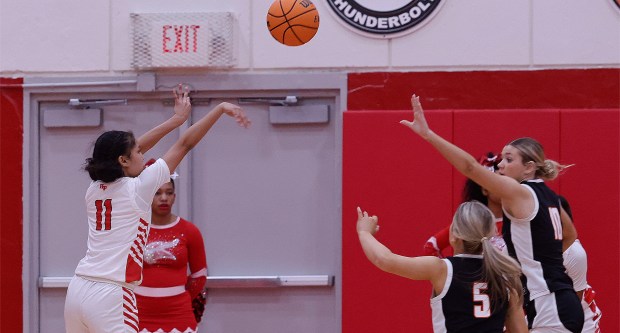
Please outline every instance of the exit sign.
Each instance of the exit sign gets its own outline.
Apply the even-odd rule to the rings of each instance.
[[[234,15],[229,12],[210,12],[208,13],[135,13],[131,14],[133,33],[133,56],[132,67],[139,69],[193,67],[230,67],[234,65],[233,47]]]

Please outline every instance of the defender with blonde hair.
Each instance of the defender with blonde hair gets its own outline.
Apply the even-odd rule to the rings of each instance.
[[[502,232],[509,254],[521,264],[525,291],[525,306],[530,332],[581,332],[584,322],[584,313],[570,277],[566,273],[562,257],[563,221],[571,221],[569,216],[561,206],[558,195],[546,186],[543,180],[553,180],[563,167],[554,161],[546,159],[542,146],[535,139],[525,138],[514,140],[503,148],[498,174],[490,173],[469,154],[432,131],[427,124],[418,96],[413,95],[411,99],[414,116],[414,121],[402,120],[401,124],[405,125],[428,142],[461,173],[496,195],[501,199],[504,216]]]
[[[431,303],[434,332],[476,332],[503,332],[505,326],[511,332],[528,332],[521,307],[522,301],[521,269],[516,261],[503,253],[492,244],[492,240],[497,234],[493,213],[484,205],[476,201],[463,202],[456,211],[450,229],[450,242],[454,249],[455,256],[442,259],[433,256],[413,257],[406,257],[395,254],[373,237],[378,230],[378,217],[369,215],[358,207],[357,231],[362,248],[367,257],[375,266],[387,272],[414,280],[429,280],[434,288]]]

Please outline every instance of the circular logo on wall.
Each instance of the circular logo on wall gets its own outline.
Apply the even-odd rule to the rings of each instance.
[[[432,18],[444,1],[445,0],[417,0],[413,1],[403,0],[383,0],[379,1],[375,0],[327,0],[332,11],[343,24],[357,32],[371,37],[382,38],[391,38],[400,36],[414,31]]]

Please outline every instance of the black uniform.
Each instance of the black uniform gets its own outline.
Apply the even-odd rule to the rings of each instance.
[[[575,295],[571,278],[566,273],[563,265],[562,246],[562,230],[559,198],[540,178],[522,182],[532,193],[536,201],[536,206],[531,216],[523,219],[517,219],[509,215],[504,210],[504,219],[502,232],[509,254],[519,262],[523,271],[522,280],[525,291],[525,304],[530,328],[532,328],[537,311],[533,303],[537,298],[556,293],[556,304],[557,310],[549,309],[549,311],[557,311],[561,323],[573,331],[580,331],[579,316],[581,315],[581,326],[583,322],[583,312],[578,299]]]
[[[445,332],[479,333],[492,332],[503,332],[504,324],[508,307],[508,301],[501,304],[491,301],[490,296],[487,292],[487,284],[482,281],[482,255],[473,255],[462,254],[444,259],[448,267],[446,283],[441,294],[431,299],[434,333]]]

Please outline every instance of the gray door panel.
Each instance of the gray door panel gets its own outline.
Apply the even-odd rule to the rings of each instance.
[[[337,193],[335,123],[306,125],[270,125],[267,105],[243,105],[253,124],[249,129],[240,128],[231,118],[223,117],[209,133],[207,138],[194,150],[192,158],[193,181],[192,186],[193,220],[202,230],[205,240],[210,275],[291,275],[336,274],[339,264],[340,222]],[[334,288],[315,288],[277,289],[212,290],[207,306],[205,327],[209,333],[230,332],[280,332],[285,327],[298,332],[337,332],[336,292]],[[194,113],[194,119],[198,119],[211,108],[197,108]],[[333,100],[315,100],[306,102],[329,104],[334,111]],[[212,106],[220,101],[214,100]]]
[[[307,104],[329,105],[330,121],[325,124],[303,124],[271,125],[269,119],[269,106],[265,104],[248,104],[243,106],[254,124],[248,129],[241,128],[229,117],[223,116],[184,162],[185,167],[180,170],[181,186],[175,211],[182,207],[183,215],[199,227],[205,238],[209,276],[263,276],[338,275],[340,271],[340,210],[337,129],[334,98],[313,98],[301,102]],[[101,132],[112,129],[131,130],[138,136],[173,115],[172,106],[157,100],[130,100],[129,105],[105,106],[103,112],[103,125],[99,127],[62,127],[46,128],[40,120],[39,155],[39,268],[41,277],[70,277],[86,250],[87,229],[83,197],[91,178],[81,169],[85,159],[92,151],[92,143]],[[269,332],[339,332],[338,287],[270,287],[263,288],[210,288],[205,318],[199,327],[200,332],[218,333]],[[63,308],[66,288],[40,288],[39,293],[39,332],[64,332]],[[179,129],[159,143],[145,158],[159,157],[178,139]],[[209,104],[201,103],[194,107],[191,121],[196,121],[224,99],[212,99]],[[55,107],[52,102],[40,105],[40,115],[46,108]],[[237,104],[237,99],[225,100]]]

